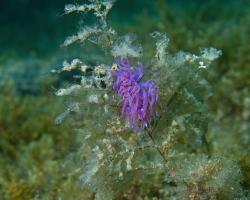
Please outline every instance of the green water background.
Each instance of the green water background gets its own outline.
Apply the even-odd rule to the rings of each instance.
[[[27,199],[32,193],[28,183],[20,175],[23,170],[22,160],[33,160],[37,166],[46,161],[53,160],[63,157],[71,148],[71,141],[74,136],[73,130],[66,124],[57,127],[53,122],[57,114],[63,111],[65,105],[54,96],[54,87],[59,87],[64,77],[55,77],[49,73],[51,69],[60,67],[63,60],[79,57],[91,62],[99,62],[106,59],[104,54],[93,46],[87,48],[80,45],[74,45],[68,48],[61,48],[60,45],[66,37],[76,32],[81,25],[88,24],[92,19],[77,15],[67,16],[63,14],[64,5],[72,2],[64,0],[53,1],[17,0],[9,1],[5,0],[0,2],[0,105],[0,170],[1,174],[0,185],[0,199],[4,196],[12,197],[20,190],[26,194]],[[210,79],[213,89],[213,94],[208,103],[211,116],[208,135],[212,152],[221,154],[235,161],[240,165],[244,175],[243,186],[249,190],[250,180],[250,78],[250,0],[228,1],[197,1],[131,0],[120,0],[115,5],[109,17],[110,24],[120,33],[133,32],[138,34],[139,41],[143,44],[145,57],[151,57],[153,50],[153,43],[148,42],[148,33],[156,30],[167,32],[171,40],[170,51],[173,52],[180,49],[197,53],[199,47],[215,47],[223,50],[223,56],[210,69]]]

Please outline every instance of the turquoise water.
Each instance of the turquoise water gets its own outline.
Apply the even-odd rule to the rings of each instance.
[[[59,126],[54,123],[56,116],[64,111],[68,102],[55,96],[55,92],[58,88],[77,82],[70,75],[64,74],[56,75],[51,73],[51,69],[59,69],[63,61],[79,58],[91,65],[103,63],[112,63],[112,57],[92,44],[74,44],[66,48],[61,46],[67,36],[75,34],[80,27],[93,23],[95,19],[92,15],[83,16],[78,14],[64,15],[64,4],[73,3],[84,3],[88,1],[67,1],[61,0],[55,1],[17,0],[9,1],[5,0],[0,2],[0,86],[1,90],[0,99],[0,199],[60,199],[60,194],[63,199],[82,199],[78,195],[82,190],[87,200],[95,197],[85,189],[81,189],[81,184],[76,186],[79,190],[68,187],[75,182],[69,179],[63,184],[65,174],[60,173],[59,167],[70,153],[74,152],[79,139],[74,130],[80,125],[74,122],[74,118],[67,120]],[[128,32],[137,33],[138,41],[142,44],[144,55],[142,61],[148,65],[154,53],[154,41],[150,39],[149,34],[156,30],[167,33],[170,40],[169,53],[181,50],[196,53],[203,47],[213,47],[222,50],[223,54],[216,62],[212,64],[207,73],[208,81],[211,86],[211,94],[206,102],[208,109],[208,115],[206,138],[209,151],[205,155],[212,159],[214,155],[222,157],[223,168],[232,161],[241,172],[242,177],[232,175],[239,182],[242,199],[249,199],[250,181],[250,115],[249,111],[250,105],[250,45],[250,2],[246,0],[217,1],[213,0],[204,1],[180,0],[175,1],[163,0],[117,0],[108,17],[109,24],[121,35]],[[158,180],[154,195],[149,195],[154,189],[144,186],[140,190],[140,181],[128,183],[124,193],[116,199],[123,199],[151,199],[155,198],[162,199],[157,187],[164,184],[162,180]],[[233,195],[225,196],[215,192],[214,199],[234,199]],[[200,199],[194,193],[190,192],[189,199]],[[213,198],[208,193],[205,199]],[[195,159],[200,157],[195,153]],[[183,172],[182,176],[188,176]],[[173,182],[171,186],[178,184]],[[49,178],[55,174],[54,178]]]

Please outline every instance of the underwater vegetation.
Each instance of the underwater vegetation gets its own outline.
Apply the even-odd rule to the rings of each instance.
[[[245,44],[249,39],[246,35],[250,29],[244,25],[250,21],[250,13],[244,13],[246,17],[239,23],[231,21],[232,30],[223,29],[224,38],[218,38],[218,33],[221,29],[220,23],[224,23],[223,12],[219,21],[213,22],[203,19],[213,7],[213,3],[207,5],[185,19],[170,9],[165,1],[157,1],[155,9],[164,9],[164,13],[156,18],[148,19],[146,15],[137,16],[136,24],[144,27],[126,25],[123,32],[131,31],[121,36],[116,24],[108,23],[107,18],[113,6],[120,3],[110,0],[92,0],[85,4],[70,4],[65,6],[65,14],[94,15],[95,23],[81,27],[77,35],[69,36],[61,46],[68,47],[79,41],[87,49],[95,45],[104,51],[104,63],[97,60],[97,55],[90,55],[88,59],[70,57],[62,63],[62,68],[52,70],[53,78],[44,80],[38,94],[31,89],[26,96],[20,95],[20,82],[1,85],[0,118],[0,167],[0,199],[95,199],[100,200],[123,199],[229,199],[249,199],[249,163],[249,77],[249,47]],[[50,85],[56,85],[55,97],[48,92]],[[194,39],[196,27],[199,26],[200,36]],[[233,40],[240,30],[241,35],[237,41]],[[239,54],[235,54],[235,46],[239,47]],[[26,92],[25,87],[21,87],[21,93]],[[195,19],[197,23],[193,26],[190,25]],[[209,23],[209,32],[205,31]]]

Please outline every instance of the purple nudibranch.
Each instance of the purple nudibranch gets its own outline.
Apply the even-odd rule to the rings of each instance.
[[[116,61],[118,68],[119,69],[111,71],[115,79],[113,84],[113,88],[115,91],[122,99],[119,104],[121,108],[121,112],[122,116],[126,118],[128,122],[129,127],[133,128],[134,132],[138,132],[139,128],[144,128],[150,125],[153,118],[157,116],[157,106],[159,98],[159,88],[154,80],[141,81],[144,74],[143,65],[139,62],[136,70],[129,64],[129,60],[125,58]]]

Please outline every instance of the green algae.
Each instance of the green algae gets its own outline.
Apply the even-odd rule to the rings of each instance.
[[[157,1],[156,9],[165,11],[159,13],[158,17],[152,18],[146,13],[135,17],[136,23],[142,24],[143,29],[129,26],[120,29],[138,32],[143,44],[145,33],[158,29],[167,33],[171,39],[170,51],[181,49],[196,51],[200,47],[212,45],[223,50],[223,55],[217,63],[213,65],[209,71],[210,82],[212,86],[213,95],[207,100],[210,112],[210,120],[207,137],[210,155],[219,155],[223,158],[214,158],[209,161],[202,156],[185,161],[190,166],[197,164],[202,166],[206,169],[214,169],[218,162],[222,163],[218,169],[222,166],[231,173],[222,176],[215,173],[216,184],[220,184],[222,177],[234,177],[235,182],[239,183],[241,176],[232,172],[239,168],[229,160],[237,162],[242,172],[242,184],[245,194],[249,196],[250,182],[249,166],[250,162],[249,135],[249,111],[250,81],[249,77],[250,67],[249,63],[250,59],[249,34],[249,25],[250,13],[244,12],[240,15],[232,17],[226,8],[214,14],[216,20],[206,20],[208,14],[217,4],[204,5],[202,9],[193,11],[184,17],[173,11],[171,6],[163,1]],[[93,194],[87,190],[81,189],[78,177],[70,177],[61,170],[61,161],[71,150],[75,135],[74,131],[65,125],[56,126],[53,119],[63,110],[62,102],[51,95],[49,89],[53,82],[42,82],[44,96],[19,96],[15,91],[13,83],[1,89],[0,113],[0,127],[1,137],[0,144],[1,162],[0,194],[2,199],[56,199],[60,196],[64,199],[94,199]],[[134,199],[138,198],[151,199],[156,199],[160,196],[159,189],[164,181],[155,177],[157,184],[153,186],[146,182],[129,182],[123,185],[128,189],[120,199]],[[207,183],[208,176],[199,180],[187,180],[190,193],[179,198],[197,199],[201,197],[219,199],[231,199],[230,193],[222,188],[219,196],[216,188],[206,191],[203,187],[205,183],[200,183],[202,179]],[[153,54],[153,44],[145,43],[146,58]],[[187,138],[180,137],[179,141],[187,150],[194,151],[188,144]],[[177,171],[183,176],[188,176],[184,163],[183,171]],[[202,184],[196,194],[194,185],[198,183]],[[6,59],[12,54],[6,54],[6,58],[1,57],[1,61]],[[235,183],[230,183],[225,189],[231,187]],[[250,5],[245,2],[246,11]],[[172,193],[177,192],[173,188]],[[92,123],[84,122],[90,125]]]

